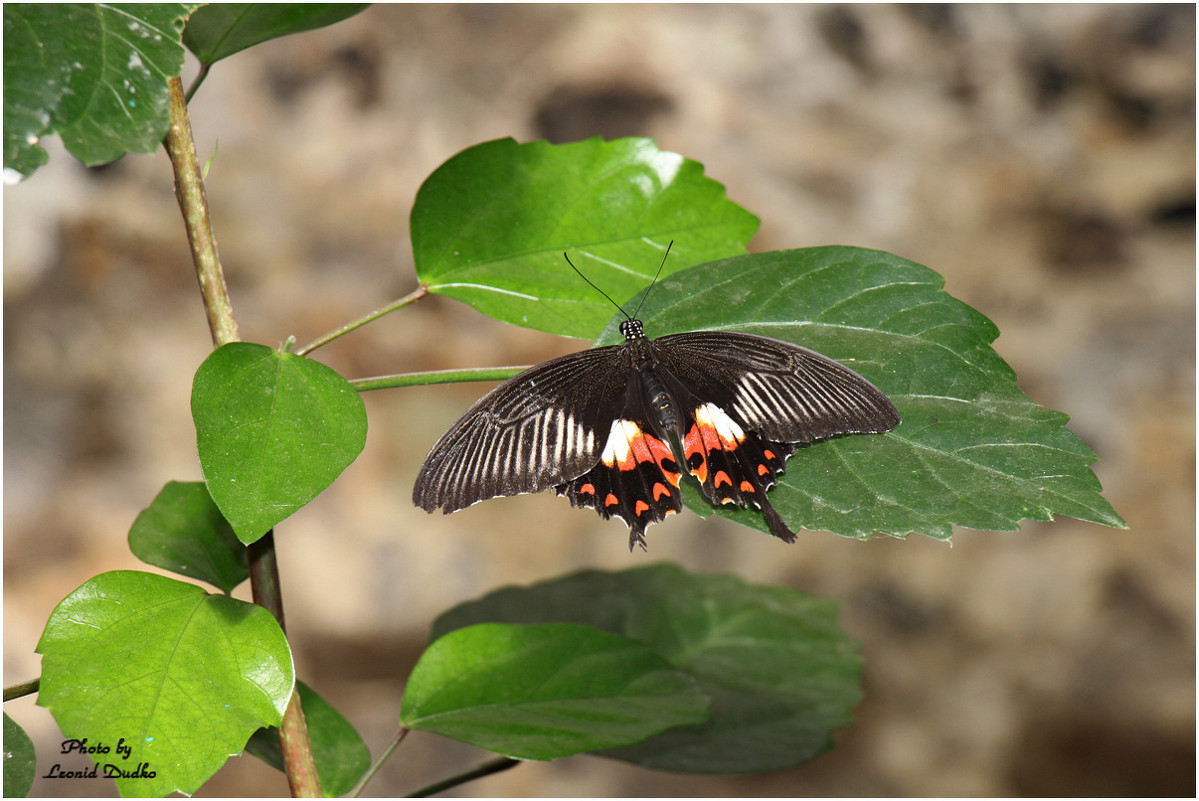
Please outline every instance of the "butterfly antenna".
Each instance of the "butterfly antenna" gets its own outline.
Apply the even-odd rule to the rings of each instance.
[[[612,303],[627,319],[631,319],[625,310],[601,289],[586,277],[570,260],[565,251],[564,257],[568,263],[583,280]]]
[[[565,260],[583,280],[612,303],[627,319],[632,320],[636,318],[650,290],[656,282],[664,266],[667,257],[673,245],[673,239],[668,244],[668,245],[658,269],[650,285],[644,293],[635,313],[630,317],[620,304],[617,303],[601,289],[596,285],[571,262],[566,252],[563,253]]]
[[[641,308],[650,291],[656,283],[664,266],[667,257],[673,244],[673,239],[669,243],[662,260],[652,282],[643,295],[632,318],[637,318]]]

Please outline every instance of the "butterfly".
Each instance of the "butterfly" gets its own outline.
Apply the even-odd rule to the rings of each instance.
[[[814,351],[781,340],[739,332],[697,331],[649,339],[644,333],[638,308],[619,325],[625,343],[573,353],[539,364],[502,383],[478,400],[432,447],[419,472],[413,492],[414,503],[429,513],[441,507],[447,514],[488,498],[554,489],[577,507],[593,507],[603,518],[620,517],[630,528],[630,548],[646,547],[645,528],[681,510],[680,482],[686,470],[710,502],[760,510],[772,535],[791,543],[796,537],[766,496],[798,445],[847,434],[887,433],[901,422],[891,399],[866,379],[837,362]]]

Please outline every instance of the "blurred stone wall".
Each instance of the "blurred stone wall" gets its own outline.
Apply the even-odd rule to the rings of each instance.
[[[839,243],[889,250],[942,272],[949,292],[986,313],[1003,332],[996,345],[1031,398],[1072,415],[1071,428],[1101,455],[1095,469],[1127,532],[1061,519],[1008,533],[957,531],[952,546],[922,537],[861,543],[808,532],[792,547],[726,523],[685,514],[649,531],[649,554],[627,552],[625,529],[548,495],[495,500],[451,516],[427,516],[409,503],[414,472],[433,441],[485,388],[476,384],[368,393],[368,448],[335,486],[277,530],[288,617],[301,675],[354,721],[377,754],[393,734],[402,684],[438,611],[504,584],[533,582],[587,567],[623,568],[661,559],[825,595],[844,603],[843,623],[864,646],[866,699],[833,751],[800,770],[765,777],[673,777],[590,757],[527,765],[461,788],[466,795],[567,795],[1193,795],[1195,791],[1195,15],[1194,6],[378,5],[342,25],[262,45],[216,66],[191,108],[202,159],[220,146],[207,180],[217,234],[243,338],[273,345],[293,334],[302,342],[414,288],[406,219],[419,182],[453,153],[483,140],[643,135],[702,163],[733,199],[763,218],[755,251]],[[104,169],[85,170],[58,149],[30,182],[5,189],[5,353],[4,666],[7,685],[38,675],[34,645],[54,604],[97,571],[141,567],[124,545],[129,525],[168,479],[199,479],[188,405],[191,375],[211,348],[164,155],[130,156]],[[319,357],[350,377],[423,369],[533,363],[585,345],[501,325],[449,300],[430,298],[319,351]],[[468,747],[414,734],[369,789],[378,796],[405,792],[484,758]],[[241,757],[204,788],[202,795],[285,794],[284,780]],[[61,734],[29,697],[5,706],[36,738],[43,773]],[[37,782],[35,795],[112,794],[107,782]]]

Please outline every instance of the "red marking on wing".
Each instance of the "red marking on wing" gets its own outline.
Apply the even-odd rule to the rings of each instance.
[[[632,471],[640,464],[649,462],[657,465],[670,483],[677,487],[681,476],[679,472],[669,469],[664,462],[674,464],[675,458],[671,448],[660,439],[644,432],[640,427],[629,421],[620,421],[618,424],[624,432],[635,432],[628,439],[629,448],[624,458],[613,463],[604,463],[621,471]],[[613,427],[614,436],[617,427]]]

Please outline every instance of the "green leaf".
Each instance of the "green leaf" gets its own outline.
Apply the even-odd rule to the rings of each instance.
[[[145,563],[208,582],[227,593],[249,577],[246,550],[214,503],[205,485],[200,482],[169,482],[147,508],[141,512],[131,527],[128,539],[131,552]]]
[[[593,337],[612,315],[612,304],[574,272],[563,258],[564,250],[587,278],[619,303],[646,285],[658,269],[669,241],[676,241],[662,273],[741,252],[759,225],[757,218],[727,199],[722,185],[703,176],[703,165],[658,148],[651,139],[629,138],[606,142],[596,138],[563,146],[540,142],[521,144],[506,138],[465,149],[438,168],[419,189],[411,217],[411,234],[418,278],[433,292],[454,297],[495,318],[534,329],[576,337]]]
[[[1021,519],[1050,520],[1056,513],[1115,527],[1126,525],[1100,494],[1101,486],[1088,466],[1098,457],[1065,427],[1068,416],[1040,407],[1014,386],[1015,373],[990,346],[999,331],[985,316],[943,292],[943,278],[928,268],[884,252],[848,247],[822,247],[740,256],[703,265],[675,274],[655,285],[641,314],[648,337],[700,329],[735,330],[778,338],[810,348],[838,360],[873,382],[895,402],[904,422],[889,434],[841,437],[802,448],[787,462],[786,473],[769,497],[789,525],[865,539],[876,531],[900,537],[912,531],[948,540],[954,525],[983,530],[1015,530]],[[762,516],[751,510],[716,509],[695,491],[684,492],[689,507],[704,516],[715,512],[767,532]],[[598,344],[623,341],[613,317]]]
[[[830,734],[851,722],[850,712],[860,698],[858,647],[836,624],[837,604],[786,589],[753,585],[734,577],[689,574],[677,566],[662,564],[620,572],[587,571],[529,587],[504,589],[444,613],[434,624],[433,636],[487,621],[526,623],[566,622],[589,625],[636,640],[694,678],[703,692],[713,699],[707,724],[673,729],[637,745],[598,753],[654,769],[693,773],[736,773],[781,771],[804,763],[830,747]]]
[[[249,545],[318,495],[354,460],[364,447],[367,423],[363,402],[353,388],[332,369],[310,359],[239,341],[219,348],[200,366],[193,383],[192,409],[201,464],[209,493],[242,542]]]
[[[34,745],[24,730],[5,713],[3,719],[4,764],[3,787],[5,798],[24,797],[28,795],[35,777],[36,759]]]
[[[333,707],[303,682],[297,682],[314,759],[320,780],[322,793],[327,797],[339,797],[349,792],[370,767],[370,751],[355,728]],[[254,733],[247,744],[246,751],[281,771],[285,769],[276,728],[263,728]]]
[[[370,4],[313,3],[309,4],[211,3],[197,10],[189,19],[183,35],[183,43],[202,62],[211,64],[264,41],[331,25],[356,14],[367,8]]]
[[[56,132],[70,152],[89,166],[111,162],[127,152],[150,153],[156,151],[169,125],[167,80],[180,74],[185,56],[180,37],[185,18],[198,4],[4,4],[4,161],[6,183],[28,176],[49,158],[37,141]]]
[[[403,700],[401,722],[411,728],[435,732],[512,758],[548,760],[596,749],[638,742],[665,729],[704,720],[708,700],[689,679],[639,643],[586,626],[556,624],[529,626],[489,624],[459,629],[436,639],[423,655],[409,678]]]
[[[231,756],[241,751],[251,733],[262,725],[279,725],[292,690],[294,675],[287,640],[272,616],[260,606],[219,595],[209,595],[195,585],[152,574],[120,570],[97,575],[70,594],[53,611],[36,651],[44,655],[38,704],[49,709],[66,737],[108,747],[110,752],[96,755],[97,762],[136,776],[115,779],[123,796],[164,796],[172,792],[193,793]],[[118,744],[131,748],[127,756],[119,753]]]

